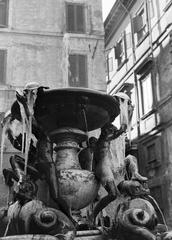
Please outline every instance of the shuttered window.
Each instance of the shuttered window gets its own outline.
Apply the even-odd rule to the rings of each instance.
[[[86,87],[88,86],[87,75],[87,56],[83,55],[71,54],[73,55],[69,55],[69,86],[74,87]]]
[[[118,41],[115,47],[115,59],[117,59],[117,62],[119,68],[123,63],[124,63],[127,58],[127,54],[126,50],[127,48],[126,44],[125,31],[122,35],[121,39]]]
[[[148,113],[148,112],[152,110],[153,104],[153,94],[152,79],[152,75],[150,72],[149,74],[141,78],[140,82],[141,90],[142,109],[142,115],[144,115]]]
[[[133,18],[133,22],[134,32],[137,36],[137,42],[140,42],[146,34],[148,30],[147,28],[146,15],[146,8],[147,7],[143,6],[136,16],[136,17]]]
[[[0,27],[6,27],[8,24],[8,0],[0,0]]]
[[[5,84],[5,73],[6,71],[5,72],[6,68],[6,54],[7,54],[6,50],[0,50],[0,84]]]
[[[84,5],[82,4],[76,4],[68,3],[66,4],[66,8],[67,26],[67,32],[82,33],[86,32],[85,31],[85,18]]]

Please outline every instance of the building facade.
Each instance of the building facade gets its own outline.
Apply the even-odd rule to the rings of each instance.
[[[172,0],[166,0],[162,1],[160,0],[117,0],[111,10],[105,21],[105,42],[107,66],[107,72],[106,77],[108,93],[112,95],[120,91],[127,93],[130,97],[135,107],[133,115],[131,134],[131,142],[127,147],[127,153],[131,153],[137,156],[139,169],[142,174],[148,177],[151,193],[158,203],[166,219],[169,226],[172,226],[172,48],[171,44],[172,36]]]
[[[105,71],[104,48],[104,30],[102,16],[102,5],[101,0],[94,1],[90,0],[27,0],[20,1],[16,0],[1,0],[0,3],[0,118],[2,119],[5,113],[10,107],[15,97],[15,91],[17,87],[23,89],[26,83],[31,82],[37,82],[41,85],[50,87],[51,89],[65,87],[85,87],[106,92]],[[15,151],[7,142],[4,146],[4,153],[3,168],[7,166],[9,157]],[[7,199],[7,192],[4,188],[4,184],[1,176],[0,190],[2,193],[0,199],[0,205],[4,204]],[[2,130],[0,128],[0,136]]]

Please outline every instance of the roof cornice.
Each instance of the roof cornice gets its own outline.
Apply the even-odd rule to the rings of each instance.
[[[117,0],[114,4],[110,12],[104,22],[105,36],[105,46],[107,45],[113,35],[116,31],[120,25],[122,21],[127,15],[127,13],[126,8],[129,12],[130,10],[136,1],[137,0]]]

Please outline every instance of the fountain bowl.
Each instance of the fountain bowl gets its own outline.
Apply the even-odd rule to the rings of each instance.
[[[50,235],[34,234],[25,234],[23,235],[16,235],[4,237],[0,237],[0,240],[58,240],[58,238]]]
[[[67,127],[72,128],[76,128],[86,132],[101,128],[104,124],[108,122],[112,122],[119,113],[119,104],[116,98],[101,92],[89,89],[77,88],[63,88],[59,89],[47,90],[38,91],[37,99],[35,103],[34,114],[37,121],[48,134],[52,132],[57,129]]]

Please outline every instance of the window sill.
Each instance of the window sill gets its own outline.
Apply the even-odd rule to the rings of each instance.
[[[169,9],[172,4],[172,0],[168,3],[167,3],[166,7],[162,10],[165,12]]]
[[[105,83],[107,83],[107,85],[111,83],[111,80],[109,80]]]
[[[137,47],[139,47],[144,40],[148,37],[149,33],[148,31],[138,42],[136,46]]]
[[[153,109],[151,110],[147,113],[142,116],[141,119],[142,120],[144,120],[151,115],[156,112],[156,109]]]
[[[0,25],[0,30],[5,30],[9,29],[9,26],[7,25]]]
[[[5,29],[3,28],[8,28],[8,26],[6,25],[0,25],[0,28]]]
[[[128,58],[127,58],[118,66],[117,71],[119,71],[124,65],[125,64],[128,62]]]
[[[151,161],[146,164],[146,168],[147,170],[152,169],[153,169],[157,168],[161,166],[161,164],[160,160],[153,160],[155,161]]]
[[[81,32],[77,31],[66,31],[66,33],[71,34],[86,34],[86,31]]]

